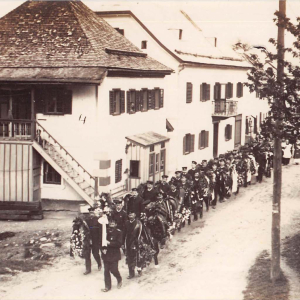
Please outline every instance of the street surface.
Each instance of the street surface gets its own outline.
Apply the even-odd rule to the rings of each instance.
[[[112,278],[113,287],[109,293],[103,293],[99,290],[104,287],[103,272],[96,271],[96,263],[92,257],[93,270],[90,275],[84,276],[84,260],[73,260],[66,256],[54,265],[37,272],[19,274],[13,281],[3,282],[0,288],[0,296],[1,300],[15,299],[139,299],[243,299],[243,292],[247,283],[247,273],[259,253],[264,250],[270,250],[271,239],[272,179],[264,178],[263,183],[253,184],[247,188],[241,188],[239,195],[233,196],[227,202],[217,205],[217,209],[204,214],[203,220],[192,222],[192,226],[186,226],[181,233],[177,233],[165,249],[161,250],[159,257],[160,261],[160,269],[155,269],[153,264],[144,272],[142,277],[127,280],[128,272],[124,257],[119,265],[120,271],[123,278],[123,286],[119,291],[116,287],[116,279]],[[283,168],[283,186],[281,223],[282,227],[281,234],[282,239],[294,233],[298,229],[293,225],[296,219],[300,219],[300,166],[292,165]],[[293,282],[299,282],[296,278]],[[288,268],[285,264],[284,269]]]

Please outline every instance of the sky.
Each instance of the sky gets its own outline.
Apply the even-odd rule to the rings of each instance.
[[[277,28],[273,21],[274,13],[278,8],[278,0],[241,0],[237,1],[229,0],[221,0],[217,1],[213,0],[183,1],[165,0],[157,2],[155,1],[115,1],[83,0],[84,3],[93,10],[127,9],[144,11],[144,18],[149,22],[160,22],[155,15],[147,14],[147,8],[157,8],[157,10],[168,10],[169,7],[183,9],[203,31],[204,36],[209,37],[217,37],[219,46],[229,47],[240,40],[251,45],[261,45],[269,47],[268,39],[272,37],[276,39],[277,33]],[[15,0],[0,0],[0,17],[1,17],[24,2]],[[294,19],[300,15],[300,0],[287,0],[287,16]],[[286,34],[286,46],[293,40]]]

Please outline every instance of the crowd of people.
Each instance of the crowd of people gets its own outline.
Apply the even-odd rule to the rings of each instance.
[[[86,268],[85,275],[91,273],[91,252],[98,265],[98,270],[102,268],[100,252],[104,266],[105,288],[101,291],[106,292],[111,289],[111,273],[117,280],[117,287],[121,289],[122,279],[118,269],[118,262],[121,258],[121,248],[125,254],[128,267],[128,279],[141,276],[142,270],[154,260],[155,267],[158,267],[158,253],[172,237],[178,231],[203,217],[203,210],[207,212],[211,209],[216,209],[218,204],[228,200],[232,194],[238,194],[241,187],[247,187],[255,176],[258,183],[262,182],[263,176],[270,177],[273,161],[272,142],[258,138],[246,145],[210,160],[203,160],[199,163],[192,161],[190,170],[186,167],[176,171],[173,177],[163,175],[161,181],[155,182],[148,180],[145,184],[141,184],[123,197],[115,199],[111,199],[109,194],[102,193],[97,199],[97,204],[90,208],[89,215],[81,215],[74,220],[71,241],[71,255],[77,254],[85,259]]]

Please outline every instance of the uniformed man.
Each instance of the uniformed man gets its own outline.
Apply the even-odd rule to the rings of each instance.
[[[120,289],[122,285],[122,278],[118,269],[118,263],[121,258],[120,248],[123,242],[121,230],[117,228],[117,224],[115,220],[111,217],[107,231],[107,235],[106,240],[107,246],[101,248],[102,255],[102,259],[104,264],[104,276],[105,288],[100,291],[107,292],[111,290],[111,277],[110,273],[114,275],[117,280],[117,288]]]
[[[188,181],[186,175],[183,174],[181,179],[180,194],[180,208],[181,210],[184,206],[187,209],[191,210],[191,186],[192,188],[190,181]],[[189,215],[188,221],[188,225],[192,224],[191,223],[191,219]],[[183,227],[184,227],[185,223],[182,223]]]
[[[123,244],[125,244],[126,250],[126,257],[129,271],[129,275],[126,279],[131,279],[136,276],[135,275],[135,266],[140,267],[138,264],[137,258],[139,247],[139,240],[142,230],[142,224],[136,217],[136,215],[134,211],[129,211],[128,217],[129,219],[126,223],[126,228],[124,234],[123,240]],[[141,275],[140,271],[138,275]]]
[[[194,179],[194,175],[197,170],[196,171],[197,163],[196,161],[192,161],[191,169],[188,171],[188,174],[193,181]]]
[[[126,221],[128,220],[127,214],[123,209],[123,203],[122,199],[118,198],[115,199],[113,199],[113,203],[115,204],[114,208],[111,214],[112,218],[115,220],[117,229],[120,229],[124,233]]]
[[[219,161],[218,175],[217,179],[218,185],[219,202],[221,203],[227,201],[225,200],[226,192],[226,176],[227,169],[225,165],[225,160],[224,158],[220,158]]]
[[[174,183],[175,181],[177,188],[178,186],[178,189],[181,184],[181,176],[182,172],[178,170],[175,172],[175,176]]]
[[[184,176],[186,177],[188,181],[191,181],[192,179],[192,177],[189,173],[188,175],[187,167],[182,167],[182,172],[181,177]]]
[[[141,214],[144,210],[142,197],[140,197],[136,188],[132,188],[131,192],[131,196],[129,198],[127,205],[127,212],[132,211],[134,211],[136,215],[136,216],[139,220]]]
[[[143,197],[142,195],[144,201],[143,204],[144,207],[151,202],[155,202],[156,201],[157,191],[153,186],[153,181],[148,180],[146,184],[147,184],[146,188],[143,193]]]
[[[102,237],[102,227],[100,223],[99,225],[98,219],[103,215],[103,211],[101,207],[99,205],[95,205],[94,207],[90,209],[90,215],[86,220],[86,222],[88,226],[90,231],[91,245],[91,249],[87,256],[85,258],[86,272],[85,270],[84,275],[90,274],[91,272],[91,251],[93,255],[93,256],[96,261],[98,266],[98,270],[101,270],[102,267],[101,260],[99,252],[100,252],[100,245]]]
[[[168,194],[170,191],[170,187],[167,181],[168,177],[168,175],[164,175],[162,176],[162,180],[161,182],[157,187],[158,192],[162,192],[164,195],[168,195]]]

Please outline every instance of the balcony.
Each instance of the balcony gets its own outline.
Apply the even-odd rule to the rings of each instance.
[[[226,118],[230,117],[235,116],[238,114],[238,101],[230,100],[215,100],[217,101],[212,101],[213,108],[212,112],[212,116],[215,117]]]
[[[14,119],[0,119],[0,140],[33,140],[34,136],[34,129],[33,131],[35,121],[28,120]]]

